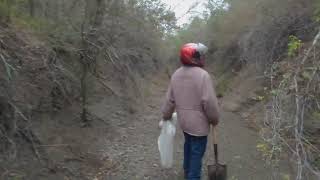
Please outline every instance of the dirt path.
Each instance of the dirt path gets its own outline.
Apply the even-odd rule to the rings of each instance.
[[[175,164],[173,169],[169,170],[162,170],[159,164],[159,155],[157,147],[157,139],[159,135],[158,123],[160,116],[159,108],[166,90],[165,85],[153,84],[154,87],[150,98],[145,103],[147,107],[141,107],[143,111],[132,117],[126,117],[120,113],[114,118],[118,119],[119,124],[114,127],[119,129],[116,136],[112,139],[105,139],[107,146],[104,151],[114,163],[105,176],[100,179],[113,180],[168,180],[183,179],[182,173],[183,139],[180,129],[176,138]],[[259,140],[258,135],[254,130],[248,128],[245,122],[236,114],[228,112],[224,112],[219,127],[219,134],[221,157],[222,160],[227,163],[229,180],[266,180],[270,179],[270,172],[266,166],[260,153],[257,151],[256,146]],[[96,109],[95,113],[101,117],[107,116],[106,112]],[[204,172],[206,167],[207,158],[204,162]]]

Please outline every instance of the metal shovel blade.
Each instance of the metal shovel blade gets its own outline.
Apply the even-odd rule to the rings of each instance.
[[[208,179],[211,180],[227,180],[227,166],[225,165],[220,164],[216,164],[214,165],[210,165],[206,166],[208,167]]]

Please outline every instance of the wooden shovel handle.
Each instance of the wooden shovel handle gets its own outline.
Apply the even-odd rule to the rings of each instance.
[[[215,161],[217,165],[219,163],[218,154],[218,142],[217,133],[217,129],[216,127],[211,125],[211,130],[213,142],[214,150]]]
[[[217,130],[216,126],[211,125],[211,130],[213,142],[213,144],[218,144],[217,131]]]

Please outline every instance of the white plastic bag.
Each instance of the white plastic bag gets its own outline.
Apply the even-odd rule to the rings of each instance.
[[[160,154],[162,168],[171,168],[173,164],[174,143],[174,137],[176,133],[176,128],[172,121],[163,121],[161,132],[161,133],[158,139],[158,146]]]
[[[172,123],[173,121],[174,125],[177,125],[177,120],[178,122],[177,117],[178,119],[176,111],[174,114],[173,112],[172,119]]]

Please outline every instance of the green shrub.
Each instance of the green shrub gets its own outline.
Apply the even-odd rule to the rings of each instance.
[[[0,0],[0,21],[2,21],[7,20],[10,15],[10,7],[7,1],[2,1]]]
[[[295,36],[294,35],[290,35],[289,37],[288,50],[288,55],[289,57],[293,57],[297,55],[298,51],[302,46],[302,41]]]
[[[320,122],[320,110],[318,113],[317,111],[312,113],[312,118],[316,120],[319,120]]]
[[[216,91],[218,92],[216,92],[218,96],[223,96],[228,92],[230,83],[231,81],[231,77],[222,77],[217,84]]]
[[[315,0],[314,5],[315,9],[314,10],[314,17],[315,21],[319,23],[320,21],[320,1],[319,0]]]
[[[13,19],[15,24],[19,26],[23,26],[28,28],[34,31],[38,32],[43,30],[44,28],[49,26],[49,24],[48,22],[44,20],[39,18],[35,18],[28,16],[22,16],[18,17],[14,17]]]

